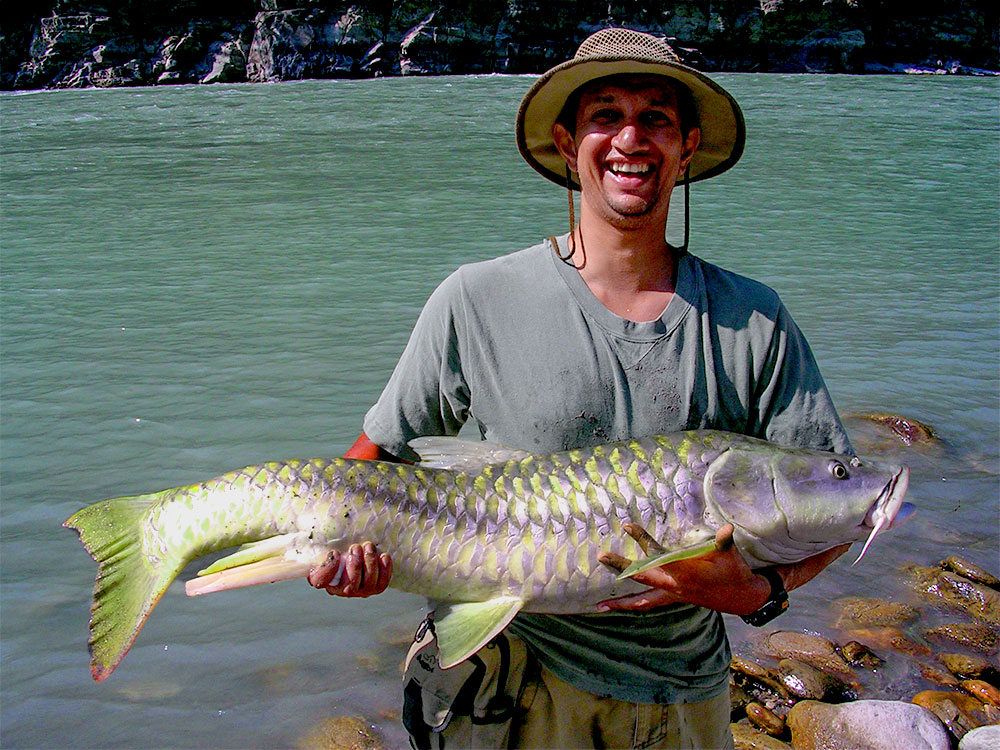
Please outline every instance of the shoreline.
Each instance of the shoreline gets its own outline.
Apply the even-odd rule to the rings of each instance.
[[[52,0],[35,8],[12,11],[0,31],[0,90],[127,87],[134,86],[479,74],[540,74],[558,62],[572,57],[580,41],[601,27],[625,26],[667,39],[683,63],[708,74],[724,72],[1000,76],[1000,28],[983,0],[928,15],[911,9],[886,18],[858,4],[827,3],[812,9],[784,0],[762,0],[757,8],[735,0],[721,0],[707,8],[694,5],[665,10],[612,11],[608,4],[556,4],[527,0],[466,4],[450,1],[401,3],[259,0],[232,3],[222,15],[209,3],[153,3],[149,0],[118,4]]]

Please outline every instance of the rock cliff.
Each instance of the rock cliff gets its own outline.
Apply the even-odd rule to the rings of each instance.
[[[370,0],[351,3],[330,0],[131,0],[51,0],[12,7],[6,2],[0,20],[0,89],[125,86],[400,75],[539,72],[571,55],[581,40],[597,28],[621,24],[670,38],[683,60],[701,69],[773,72],[907,72],[984,73],[998,69],[998,10],[991,0],[960,0],[945,4],[905,0],[681,0],[661,3],[552,0]]]

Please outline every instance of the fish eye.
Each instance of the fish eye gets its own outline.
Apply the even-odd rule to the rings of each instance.
[[[842,480],[848,478],[849,474],[848,470],[844,464],[836,460],[832,460],[829,465],[829,469],[832,476],[838,480]]]

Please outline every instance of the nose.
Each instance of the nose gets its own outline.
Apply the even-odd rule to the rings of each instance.
[[[612,140],[612,144],[615,148],[624,153],[630,153],[636,150],[639,146],[643,137],[638,123],[631,121],[627,121],[623,125],[617,132]]]

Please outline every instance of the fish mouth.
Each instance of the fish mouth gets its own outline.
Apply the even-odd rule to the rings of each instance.
[[[883,488],[866,515],[862,525],[871,529],[861,552],[852,565],[856,565],[862,558],[875,537],[882,531],[897,526],[914,513],[915,507],[911,504],[902,502],[908,487],[909,477],[909,468],[903,465],[898,472],[893,475]]]

